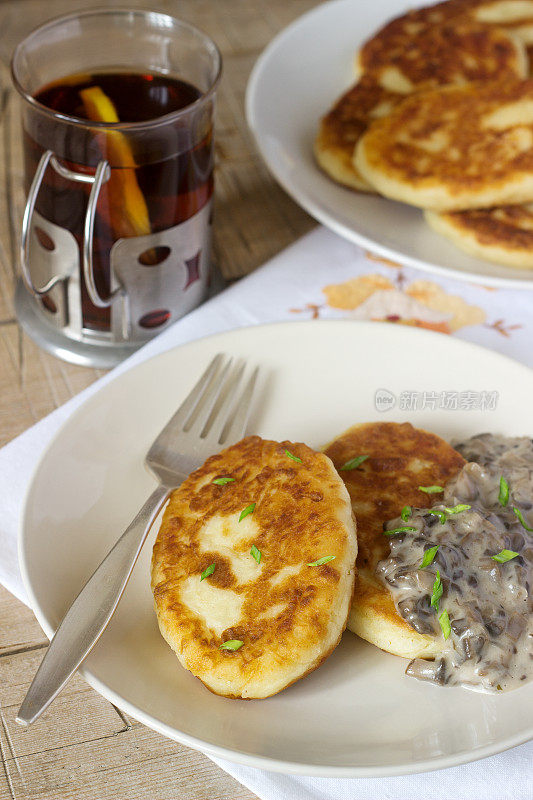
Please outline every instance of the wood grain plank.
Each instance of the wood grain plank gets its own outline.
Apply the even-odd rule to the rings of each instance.
[[[0,767],[0,798],[9,797],[12,789],[17,800],[31,797],[48,800],[74,798],[114,798],[118,800],[136,800],[150,796],[165,800],[209,798],[242,798],[248,800],[253,796],[204,756],[163,737],[121,714],[107,701],[91,689],[79,675],[74,676],[60,696],[35,724],[28,729],[21,729],[15,722],[16,712],[44,653],[44,638],[31,612],[2,588],[0,594],[0,619],[10,621],[7,626],[2,625],[0,636],[0,749],[3,771]]]
[[[45,646],[47,640],[31,610],[23,604],[17,601],[4,587],[0,586],[0,658],[5,655]]]
[[[16,798],[36,797],[48,800],[74,797],[78,798],[111,797],[121,800],[156,796],[162,800],[177,798],[221,797],[250,798],[250,793],[243,789],[204,756],[163,737],[121,714],[87,685],[78,674],[74,677],[49,709],[28,729],[22,729],[15,722],[16,712],[43,655],[44,647],[3,654],[0,658],[0,736],[4,776],[12,786]]]

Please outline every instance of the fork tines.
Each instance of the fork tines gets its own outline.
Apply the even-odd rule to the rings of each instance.
[[[191,409],[184,426],[185,432],[195,434],[202,439],[210,439],[222,446],[227,441],[237,441],[244,433],[259,368],[254,369],[242,388],[240,388],[247,364],[243,359],[236,360],[224,354],[218,354],[208,367],[209,373],[203,389],[198,395],[197,401]]]

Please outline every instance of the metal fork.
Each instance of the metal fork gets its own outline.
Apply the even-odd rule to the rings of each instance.
[[[244,433],[258,372],[257,367],[238,394],[246,364],[232,366],[232,359],[220,353],[211,362],[193,389],[150,447],[144,462],[158,479],[159,483],[139,512],[87,582],[65,615],[54,636],[19,710],[16,720],[20,725],[28,725],[35,721],[54,699],[94,646],[107,626],[123,593],[138,556],[153,523],[173,488],[178,487],[192,471],[200,466],[208,456],[239,440]]]

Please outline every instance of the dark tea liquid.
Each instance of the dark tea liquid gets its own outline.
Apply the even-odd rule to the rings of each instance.
[[[95,282],[100,295],[105,298],[110,293],[110,252],[113,245],[120,238],[162,231],[185,221],[201,210],[210,199],[213,189],[213,163],[212,130],[205,117],[193,125],[180,118],[155,125],[113,133],[108,130],[71,126],[66,136],[63,129],[60,140],[54,140],[54,119],[42,114],[35,131],[26,129],[24,136],[25,172],[28,182],[27,191],[45,147],[52,149],[60,161],[74,171],[93,174],[98,162],[105,158],[111,166],[111,179],[102,188],[98,200],[94,229],[93,258]],[[105,112],[105,100],[110,100],[120,122],[139,123],[159,118],[189,106],[202,94],[191,84],[167,75],[108,71],[91,75],[70,76],[43,87],[34,96],[37,101],[52,110],[68,116],[108,123],[110,118],[97,115]],[[68,230],[76,237],[80,250],[80,266],[83,230],[90,185],[65,179],[48,166],[36,202],[37,211],[46,219]],[[110,309],[94,307],[88,296],[81,275],[83,324],[85,328],[106,331],[110,328]],[[96,111],[86,99],[96,87]],[[51,298],[43,297],[43,304],[51,311]]]

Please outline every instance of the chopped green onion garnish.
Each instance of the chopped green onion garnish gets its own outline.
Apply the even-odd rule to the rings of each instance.
[[[471,505],[465,504],[459,504],[453,507],[445,507],[444,509],[446,513],[451,515],[460,513],[469,510],[471,507]]]
[[[403,526],[389,530],[385,530],[382,532],[386,535],[394,535],[400,533],[412,531],[416,531],[417,529],[415,527],[411,526]]]
[[[220,649],[226,650],[235,651],[239,649],[243,646],[244,642],[240,640],[229,640],[224,642],[220,645]]]
[[[437,569],[435,580],[432,589],[431,601],[430,605],[438,612],[439,606],[439,600],[443,593],[443,589],[439,571]]]
[[[446,520],[446,513],[444,510],[434,509],[429,509],[425,512],[433,516],[437,516],[442,524],[445,524]]]
[[[522,512],[517,508],[516,507],[512,507],[512,509],[514,513],[519,520],[521,524],[527,531],[532,532],[533,532],[533,528],[529,527],[526,523],[523,516]]]
[[[503,507],[507,506],[509,498],[509,485],[505,478],[501,475],[500,482],[499,496],[498,498],[499,502]]]
[[[420,568],[424,568],[431,564],[433,561],[440,546],[441,545],[437,545],[431,548],[430,548],[424,552],[423,560],[420,565]]]
[[[335,556],[331,555],[327,556],[324,556],[312,562],[307,562],[308,567],[309,566],[320,566],[325,564],[335,559]]]
[[[235,478],[227,477],[223,477],[212,480],[214,481],[211,482],[216,485],[223,486],[231,482],[235,482]]]
[[[407,505],[402,508],[401,513],[401,517],[403,521],[407,521],[410,517],[412,513],[412,509],[411,506]]]
[[[438,517],[441,523],[441,524],[445,524],[447,520],[447,515],[452,515],[460,513],[467,510],[471,508],[471,506],[466,504],[459,504],[454,507],[444,507],[444,509],[438,509],[434,508],[425,510],[425,513]]]
[[[201,574],[200,580],[202,581],[203,580],[211,575],[215,570],[216,565],[217,564],[213,563],[207,567]]]
[[[252,514],[255,509],[256,503],[252,503],[244,509],[241,513],[239,517],[239,522],[240,522],[246,517],[251,514]]]
[[[505,563],[511,560],[519,555],[519,553],[505,549],[503,549],[497,554],[490,557],[499,563]]]
[[[296,462],[301,463],[302,463],[302,459],[296,456],[291,453],[286,449],[285,450],[285,454],[291,459]]]
[[[431,494],[443,492],[444,488],[440,486],[434,485],[430,485],[432,486],[419,486],[418,489],[423,492],[427,494]]]
[[[447,610],[444,610],[438,619],[445,639],[446,641],[449,637],[451,632],[451,626]]]
[[[344,465],[339,468],[339,470],[351,470],[355,469],[360,466],[363,462],[370,457],[367,455],[358,456],[353,458],[345,463]]]
[[[250,553],[255,560],[259,564],[261,560],[262,554],[260,550],[253,544],[251,548]]]

